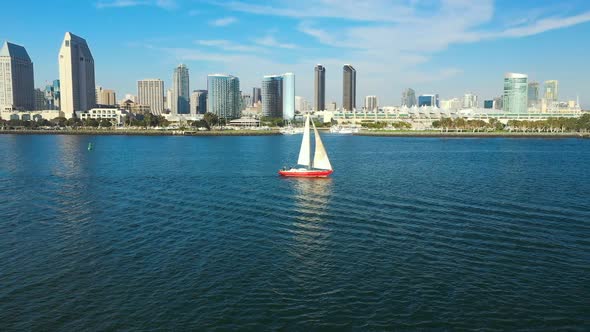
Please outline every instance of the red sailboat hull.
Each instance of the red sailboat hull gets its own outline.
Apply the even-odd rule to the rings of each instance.
[[[279,175],[286,177],[327,177],[334,172],[332,171],[334,170],[279,170]]]

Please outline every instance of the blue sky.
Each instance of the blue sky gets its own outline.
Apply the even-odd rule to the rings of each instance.
[[[228,73],[240,77],[242,91],[250,92],[253,86],[259,86],[263,75],[290,72],[296,73],[297,93],[311,100],[313,85],[313,66],[318,63],[326,65],[327,101],[342,102],[342,64],[351,63],[357,70],[357,106],[361,106],[365,95],[378,95],[381,105],[398,105],[402,88],[411,87],[419,93],[438,93],[445,99],[473,92],[484,100],[501,94],[503,74],[509,71],[527,73],[530,80],[542,81],[552,79],[560,80],[560,100],[575,99],[578,94],[584,107],[590,108],[590,67],[587,60],[590,53],[590,0],[553,1],[510,0],[276,0],[272,1],[220,0],[55,0],[43,5],[26,1],[10,1],[3,6],[10,15],[4,15],[0,38],[25,46],[34,62],[36,85],[40,87],[58,77],[57,54],[65,32],[70,31],[87,39],[95,59],[97,85],[116,90],[120,99],[125,93],[136,93],[136,80],[144,78],[162,78],[169,89],[173,68],[180,63],[188,64],[191,76],[191,89],[206,89],[206,74],[211,73]]]

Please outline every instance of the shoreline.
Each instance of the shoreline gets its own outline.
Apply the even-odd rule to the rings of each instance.
[[[147,130],[95,130],[78,129],[74,130],[0,130],[0,135],[76,135],[99,136],[268,136],[281,135],[280,131],[272,130],[259,131],[243,130],[223,130],[201,131],[169,131]]]
[[[277,130],[264,130],[259,131],[247,130],[223,130],[201,131],[170,131],[148,130],[115,130],[111,129],[105,130],[72,129],[66,130],[28,130],[0,130],[0,135],[75,135],[98,136],[272,136],[283,135]],[[506,132],[450,132],[428,131],[362,131],[351,135],[356,136],[379,137],[433,138],[573,138],[590,139],[590,133],[562,132],[564,133]]]
[[[565,132],[561,133],[548,133],[544,132],[540,133],[530,132],[449,132],[427,131],[418,131],[414,132],[410,131],[385,131],[381,132],[377,131],[361,131],[352,135],[359,136],[386,137],[407,137],[444,138],[577,138],[590,139],[590,133]]]

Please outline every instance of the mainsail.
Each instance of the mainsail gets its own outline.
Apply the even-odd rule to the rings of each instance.
[[[311,145],[310,140],[310,124],[309,115],[307,115],[305,125],[301,147],[298,160],[298,165],[310,166]]]
[[[315,150],[313,163],[313,167],[319,169],[332,170],[332,167],[328,158],[326,151],[324,147],[317,129],[314,122],[313,126],[315,139]]]

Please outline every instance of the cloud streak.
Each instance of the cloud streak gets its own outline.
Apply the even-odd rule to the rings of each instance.
[[[98,9],[115,8],[122,8],[142,6],[154,6],[159,7],[165,9],[174,9],[178,6],[175,0],[109,0],[104,0],[96,3],[95,5]]]
[[[220,27],[225,27],[235,23],[238,21],[235,17],[224,17],[209,22],[209,23],[211,26]]]

